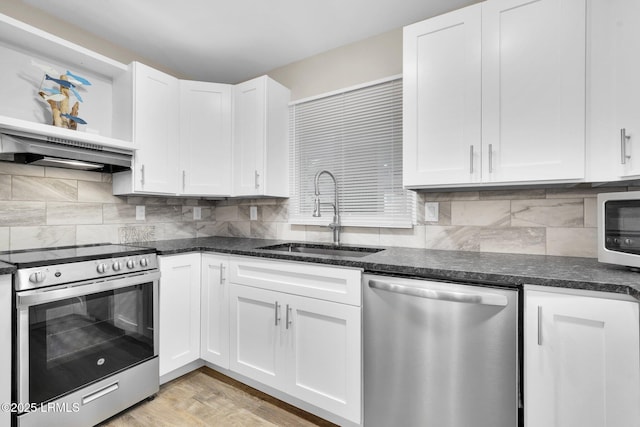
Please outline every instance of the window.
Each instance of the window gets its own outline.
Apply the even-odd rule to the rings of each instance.
[[[333,213],[331,206],[322,205],[322,218],[312,217],[315,196],[314,177],[318,171],[327,170],[337,177],[342,225],[349,226],[389,227],[411,227],[415,220],[415,194],[402,188],[402,79],[396,78],[343,92],[296,103],[290,107],[290,154],[291,176],[290,222],[296,224],[326,224],[331,221]],[[334,203],[334,185],[329,176],[323,175],[320,180],[320,201],[326,203]]]

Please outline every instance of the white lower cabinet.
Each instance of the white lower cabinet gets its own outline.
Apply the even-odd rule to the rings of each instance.
[[[164,375],[195,361],[200,358],[200,291],[201,287],[200,280],[201,257],[200,252],[158,257],[161,276],[159,290],[159,354],[160,376]]]
[[[202,257],[201,272],[201,301],[200,310],[201,322],[200,357],[205,361],[227,369],[229,368],[229,286],[226,277],[228,269],[228,256],[203,253]]]
[[[281,328],[282,299],[278,300],[279,294],[275,292],[246,286],[231,284],[230,288],[230,370],[256,380],[266,385],[279,389],[285,388],[282,373],[285,369],[283,358],[277,356],[281,339],[278,335],[282,333]]]
[[[298,398],[355,422],[360,421],[361,371],[361,309],[358,307],[298,296],[290,296],[285,302],[283,316],[285,332],[284,341],[284,353],[286,369],[286,392]]]
[[[541,291],[526,289],[524,308],[524,367],[525,427],[627,427],[640,425],[640,372],[639,311],[637,302],[617,300],[597,297]]]
[[[304,408],[324,418],[327,414],[360,425],[362,405],[361,270],[303,263],[205,253],[189,253],[159,257],[160,271],[160,375],[166,378],[200,366],[203,361],[267,386],[292,398],[292,403],[303,402],[310,405]]]
[[[313,292],[324,287],[326,278],[322,276],[314,276],[314,268],[333,270],[335,278],[343,270],[348,282],[352,282],[353,273],[357,272],[357,286],[360,287],[360,271],[308,265],[305,274],[300,274],[298,269],[302,264],[259,260],[240,260],[231,258],[230,267],[230,370],[238,373],[352,422],[361,423],[361,305],[352,305],[290,293],[293,279],[297,277],[306,286],[300,286],[298,293]],[[261,271],[265,277],[264,288],[254,281],[249,285],[242,283],[245,276],[236,272]],[[281,278],[282,285],[288,292],[281,291],[274,279],[276,272]],[[315,279],[316,286],[310,286]]]

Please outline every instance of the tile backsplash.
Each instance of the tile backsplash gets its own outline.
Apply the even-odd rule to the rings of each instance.
[[[214,201],[196,198],[113,196],[111,189],[111,174],[104,174],[0,162],[0,250],[19,249],[105,242],[124,243],[139,241],[208,236],[231,236],[329,242],[332,234],[326,227],[293,225],[288,223],[288,201],[284,199],[231,199]],[[596,257],[596,197],[598,192],[625,191],[627,187],[595,189],[586,184],[569,188],[549,188],[418,193],[418,224],[410,229],[344,227],[342,235],[342,243],[454,250]],[[424,205],[426,201],[438,203],[439,221],[424,221]],[[146,219],[136,221],[136,206],[145,206]],[[250,221],[249,206],[257,206],[258,220]],[[201,219],[194,220],[193,209],[196,205],[201,211]]]
[[[195,199],[174,198],[120,197],[112,195],[112,176],[108,174],[0,162],[0,250],[8,250],[109,242],[114,243],[124,243],[136,241],[204,236],[210,236],[215,229],[214,202]],[[143,222],[136,219],[136,208],[139,204],[145,206],[146,218]],[[201,206],[203,220],[193,221],[193,206]]]

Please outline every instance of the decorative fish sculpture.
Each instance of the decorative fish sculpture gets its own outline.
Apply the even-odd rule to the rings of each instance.
[[[61,93],[59,89],[55,88],[43,88],[42,91],[52,94],[59,94]],[[79,102],[83,102],[83,100],[81,96],[75,88],[71,87],[68,89],[70,89],[76,98]]]
[[[55,69],[50,66],[49,65],[40,63],[32,59],[31,62],[32,65],[37,67],[44,71],[45,73],[55,75],[59,75],[59,74]]]
[[[59,89],[55,88],[42,88],[42,91],[51,94],[59,94],[61,93]]]
[[[72,80],[74,84],[79,85],[91,85],[91,84],[88,80],[84,78],[74,74],[67,70],[66,75],[70,77]]]
[[[50,77],[47,73],[45,76],[46,81],[47,80],[49,80],[54,82],[58,84],[67,88],[71,88],[76,86],[71,83],[71,82],[63,80]]]
[[[67,98],[68,97],[61,93],[51,95],[47,95],[43,93],[40,93],[41,97],[46,101],[50,101],[59,102],[64,100],[67,99]]]
[[[87,124],[87,122],[80,118],[66,113],[62,113],[61,116],[69,119],[79,124]]]
[[[69,88],[74,95],[77,99],[79,102],[83,102],[83,100],[79,93],[78,92],[74,87],[70,87],[72,88]]]

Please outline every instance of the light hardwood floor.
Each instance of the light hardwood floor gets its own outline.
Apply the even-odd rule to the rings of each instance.
[[[204,367],[161,386],[158,394],[155,399],[141,403],[99,425],[101,427],[134,427],[151,426],[155,427],[220,426],[283,426],[298,427],[311,426],[334,427],[334,424],[303,411],[247,386],[208,368]]]

